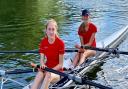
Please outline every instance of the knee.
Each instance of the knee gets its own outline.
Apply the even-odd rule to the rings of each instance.
[[[51,73],[46,73],[45,78],[50,81],[51,77]]]
[[[95,56],[96,55],[96,51],[93,51],[92,54],[92,56]]]
[[[83,54],[83,56],[86,56],[87,55],[87,51],[86,50]]]
[[[36,76],[36,80],[37,78],[38,80],[43,78],[44,73],[43,75],[43,73],[39,71]]]

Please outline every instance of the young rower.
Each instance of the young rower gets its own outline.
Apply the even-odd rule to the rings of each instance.
[[[83,21],[80,26],[78,30],[78,33],[80,40],[81,45],[89,46],[94,47],[96,47],[96,44],[95,35],[97,31],[97,27],[90,21],[90,15],[89,11],[85,9],[85,10],[82,11],[82,21]],[[81,49],[80,45],[75,45],[75,47],[79,49],[79,52],[75,55],[72,66],[71,67],[73,68],[83,63],[87,58],[95,55],[96,53],[96,51],[90,50]]]
[[[58,28],[57,24],[55,20],[51,19],[52,20],[49,20],[46,26],[46,37],[43,38],[40,44],[40,56],[41,56],[40,60],[41,68],[46,68],[44,67],[53,68],[55,70],[62,71],[63,61],[65,46],[63,41],[61,40],[57,34],[57,30]],[[31,89],[48,89],[50,83],[55,82],[57,82],[60,78],[60,76],[56,74],[44,71],[45,72],[39,71],[38,72],[36,76],[33,84],[32,85]],[[45,59],[43,58],[46,58],[46,62],[44,61]]]

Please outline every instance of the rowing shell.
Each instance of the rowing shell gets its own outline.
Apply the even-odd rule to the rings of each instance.
[[[118,47],[118,44],[119,46],[121,42],[126,38],[128,31],[128,24],[126,27],[116,32],[110,36],[103,40],[97,43],[97,47],[104,48],[113,48]],[[97,62],[102,60],[104,59],[99,59],[107,55],[109,53],[103,52],[97,52],[97,53],[95,57],[96,58],[92,58],[88,59],[89,61],[84,63],[85,68],[84,66],[83,69],[82,69],[78,71],[77,70],[77,74],[76,74],[76,71],[75,73],[77,76],[78,75],[82,76],[83,75],[89,71],[93,68],[94,68],[95,64],[97,64]],[[68,79],[64,77],[65,78],[63,78],[58,82],[55,84],[51,86],[53,87],[66,87],[73,83],[73,81]],[[30,89],[30,87],[32,83],[28,85],[23,88],[24,89]],[[70,73],[74,73],[74,72],[70,72]]]

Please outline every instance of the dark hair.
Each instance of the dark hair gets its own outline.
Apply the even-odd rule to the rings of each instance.
[[[88,16],[90,14],[89,10],[85,9],[83,10],[82,11],[82,16]]]

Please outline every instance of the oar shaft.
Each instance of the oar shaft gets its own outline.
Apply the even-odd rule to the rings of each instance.
[[[81,84],[88,84],[102,89],[112,89],[112,88],[105,86],[102,85],[88,80],[86,80],[80,77],[74,76],[76,75],[73,75],[69,74],[71,75],[64,73],[60,72],[46,67],[45,70],[59,75],[62,76],[67,77],[72,80]]]
[[[108,87],[107,87],[97,83],[93,82],[89,80],[84,79],[80,77],[70,74],[68,74],[54,70],[55,69],[47,68],[47,67],[43,70],[57,74],[61,76],[67,77],[68,78],[72,80],[81,84],[89,84],[89,85],[97,87],[103,89],[113,89]],[[28,69],[24,70],[16,69],[18,70],[8,71],[1,71],[0,73],[1,75],[0,76],[7,74],[15,74],[24,73],[28,73],[33,72],[33,69]],[[36,70],[41,67],[38,65],[36,65],[35,68]],[[34,65],[35,65],[35,64],[34,63]]]
[[[120,54],[128,55],[128,52],[123,51],[119,51],[119,55]]]
[[[81,48],[93,50],[98,51],[108,52],[114,54],[121,54],[128,55],[128,52],[124,51],[120,51],[115,48],[98,48],[87,46],[81,46]],[[39,53],[39,51],[37,50],[33,51],[0,51],[0,54],[5,54],[18,53]],[[67,48],[66,47],[65,52],[78,52],[78,49],[74,48]]]
[[[99,88],[102,89],[112,89],[112,88],[105,86],[102,85],[88,80],[84,79],[82,79],[82,83],[84,84],[88,84]]]
[[[19,53],[39,53],[39,51],[37,50],[35,51],[0,51],[0,54],[6,54]],[[65,49],[65,52],[78,52],[78,49],[72,48],[69,48]]]
[[[34,70],[32,69],[28,69],[24,70],[20,69],[15,69],[17,70],[10,71],[6,71],[5,74],[16,74],[27,73],[34,72]]]
[[[114,54],[123,54],[128,55],[128,52],[122,51],[117,50],[119,49],[113,48],[98,48],[87,46],[81,46],[81,48],[93,50],[98,51],[108,52]]]
[[[6,54],[19,53],[40,53],[37,51],[0,51],[0,54]]]
[[[110,52],[110,49],[112,48],[106,48],[108,49],[104,48],[97,48],[89,46],[81,46],[81,48],[93,50],[98,51]]]
[[[62,76],[66,77],[72,80],[81,84],[88,84],[102,89],[112,89],[112,88],[104,86],[100,84],[93,82],[89,80],[84,79],[80,77],[70,74],[68,74],[54,70],[55,69],[47,68],[47,67],[43,70],[57,74],[61,76]],[[36,67],[36,68],[40,68],[38,64]]]
[[[60,75],[65,77],[69,77],[67,76],[69,75],[62,72],[57,71],[53,69],[47,67],[46,66],[44,70],[50,72]],[[30,64],[34,67],[35,67],[35,69],[41,68],[40,67],[40,66],[33,63]]]

